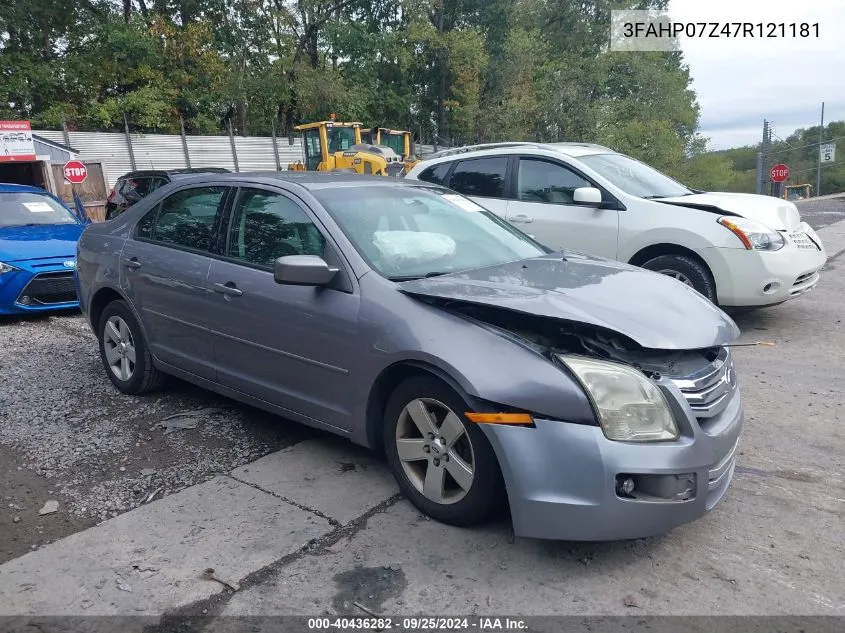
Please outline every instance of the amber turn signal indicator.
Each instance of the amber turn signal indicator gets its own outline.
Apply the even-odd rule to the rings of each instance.
[[[737,225],[726,218],[720,218],[718,222],[730,230],[740,239],[747,250],[753,250],[753,244],[743,230],[738,227]]]
[[[465,415],[469,420],[476,423],[495,424],[534,424],[533,418],[530,414],[524,413],[486,413],[466,412]]]

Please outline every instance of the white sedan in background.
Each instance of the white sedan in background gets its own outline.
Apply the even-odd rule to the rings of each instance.
[[[816,232],[802,220],[794,203],[776,198],[751,194],[695,192],[643,163],[599,145],[579,143],[504,143],[446,150],[418,164],[406,177],[444,185],[469,197],[553,249],[563,248],[619,260],[674,277],[724,307],[760,307],[781,303],[814,288],[827,256]]]

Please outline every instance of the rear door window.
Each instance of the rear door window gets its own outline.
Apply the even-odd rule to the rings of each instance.
[[[465,195],[498,198],[505,198],[505,181],[508,163],[508,156],[489,157],[465,160],[458,163],[451,175],[449,183],[450,188]]]
[[[423,181],[439,185],[445,186],[449,170],[452,165],[453,164],[449,162],[434,165],[422,171],[419,176],[419,179]]]
[[[159,188],[165,185],[169,182],[165,177],[161,177],[150,178],[150,182],[146,193],[144,194],[145,196],[150,194]]]
[[[210,250],[217,224],[216,220],[222,208],[226,187],[198,187],[178,191],[165,198],[162,202],[144,216],[137,226],[136,237],[189,249],[206,251]]]
[[[123,197],[127,199],[130,204],[138,202],[158,187],[158,183],[162,180],[160,178],[144,177],[139,178],[127,179],[122,192]]]

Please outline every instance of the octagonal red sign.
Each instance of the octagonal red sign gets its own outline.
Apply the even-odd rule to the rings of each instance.
[[[66,163],[63,168],[64,179],[73,184],[80,184],[84,182],[87,177],[87,169],[81,161],[75,160],[71,160]]]
[[[770,172],[771,180],[774,182],[783,182],[789,178],[789,167],[785,164],[776,164],[771,168]]]

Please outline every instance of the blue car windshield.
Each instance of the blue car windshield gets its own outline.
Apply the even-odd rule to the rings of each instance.
[[[367,262],[381,275],[396,281],[469,270],[540,256],[548,252],[543,246],[467,198],[446,190],[418,187],[376,186],[327,188],[313,192]]]
[[[0,192],[0,228],[26,226],[64,224],[73,224],[78,222],[71,212],[51,197],[43,194],[28,192]]]

